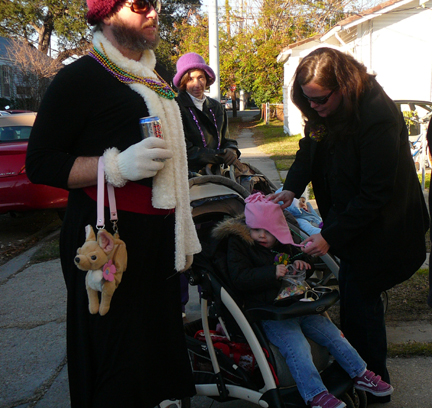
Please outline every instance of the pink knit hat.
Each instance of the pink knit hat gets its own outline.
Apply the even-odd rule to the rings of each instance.
[[[90,25],[95,25],[101,21],[113,11],[115,7],[125,2],[125,0],[86,0],[88,8],[87,19]]]
[[[206,64],[204,59],[199,54],[191,52],[184,55],[178,60],[176,66],[177,72],[173,80],[174,85],[178,88],[180,85],[181,80],[184,74],[188,71],[192,69],[198,69],[202,70],[206,72],[210,78],[206,86],[212,85],[215,81],[216,77],[214,72],[211,67]]]
[[[279,242],[283,244],[291,244],[297,246],[302,246],[294,243],[290,230],[280,205],[269,200],[260,192],[248,196],[245,200],[246,205],[245,210],[246,224],[253,229],[264,229],[274,235]]]

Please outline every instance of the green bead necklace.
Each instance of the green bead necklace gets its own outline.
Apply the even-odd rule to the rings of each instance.
[[[147,77],[141,77],[121,69],[106,56],[106,52],[102,44],[101,45],[103,53],[97,50],[95,46],[90,50],[89,55],[102,65],[109,73],[121,82],[126,84],[139,83],[144,85],[151,89],[162,97],[171,100],[175,98],[176,94],[172,89],[154,69],[153,71],[160,81]]]

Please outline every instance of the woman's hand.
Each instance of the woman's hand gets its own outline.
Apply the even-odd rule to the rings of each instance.
[[[281,201],[284,203],[281,206],[282,210],[283,209],[289,206],[292,202],[295,197],[295,193],[291,191],[285,190],[280,191],[282,192],[267,195],[267,199],[268,197],[272,202],[277,203]]]
[[[296,260],[293,262],[293,266],[297,269],[302,270],[306,270],[311,269],[311,265],[304,261],[300,260]]]
[[[329,250],[330,246],[327,242],[322,236],[321,233],[314,234],[309,237],[300,244],[304,245],[303,252],[310,255],[317,256],[322,256],[326,254]]]

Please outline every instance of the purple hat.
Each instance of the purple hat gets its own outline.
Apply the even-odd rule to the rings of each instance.
[[[194,53],[187,53],[181,57],[177,62],[176,66],[177,68],[177,72],[173,80],[174,85],[178,88],[180,84],[182,78],[186,72],[192,69],[197,69],[202,70],[206,72],[210,78],[206,86],[212,85],[215,81],[216,77],[214,71],[206,64],[204,59],[198,54]]]
[[[290,230],[282,210],[279,204],[275,203],[268,199],[260,192],[248,196],[245,200],[245,221],[248,226],[253,229],[264,229],[271,233],[281,244],[292,244],[296,246],[301,246],[294,243]]]
[[[125,0],[87,0],[88,11],[87,16],[88,23],[92,25],[95,25],[101,21],[107,16],[119,5],[125,2]]]

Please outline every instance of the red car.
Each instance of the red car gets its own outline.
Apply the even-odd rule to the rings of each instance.
[[[0,117],[0,214],[9,212],[13,213],[41,209],[54,209],[63,210],[67,207],[68,191],[61,189],[42,185],[38,185],[31,183],[26,175],[25,163],[28,140],[36,116],[35,112],[4,116]]]

